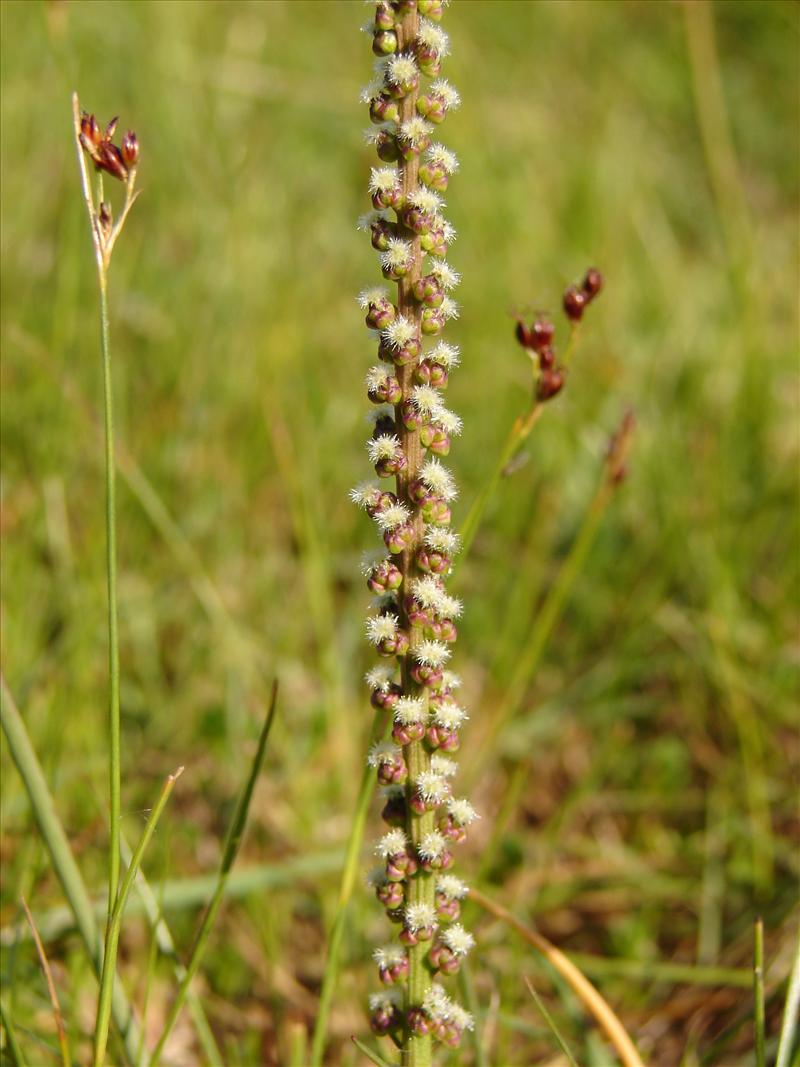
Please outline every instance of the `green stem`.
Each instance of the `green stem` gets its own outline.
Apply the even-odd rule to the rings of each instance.
[[[157,1064],[168,1037],[188,996],[192,981],[199,968],[219,907],[224,897],[229,875],[239,850],[255,785],[263,765],[267,742],[274,719],[277,700],[277,682],[273,686],[270,706],[261,731],[256,753],[253,760],[248,778],[239,797],[227,834],[216,885],[196,938],[185,973],[171,1007],[162,1032],[152,1056],[153,1062]]]
[[[788,983],[776,1059],[776,1067],[789,1067],[797,1024],[800,1017],[800,930],[798,936],[795,952],[794,961]]]
[[[0,999],[0,1019],[6,1034],[7,1050],[9,1058],[15,1067],[26,1067],[26,1062],[17,1038],[16,1031],[10,1013],[5,1004],[4,1000]]]
[[[107,279],[104,270],[98,269],[100,299],[100,325],[103,377],[105,444],[106,524],[106,563],[107,567],[109,692],[108,704],[110,815],[108,914],[110,919],[114,909],[119,884],[120,868],[120,816],[121,812],[120,785],[120,742],[119,649],[117,592],[116,527],[116,473],[115,468],[112,376],[110,348]],[[110,961],[113,972],[115,960]]]
[[[754,931],[754,957],[753,980],[754,1002],[755,1054],[756,1067],[765,1067],[766,1063],[765,1044],[765,1010],[764,987],[764,964],[763,921],[760,917],[756,919]]]
[[[31,805],[35,819],[57,877],[71,909],[77,928],[98,978],[102,969],[102,948],[98,930],[94,917],[92,904],[59,819],[41,767],[31,744],[23,721],[4,679],[0,679],[0,723],[8,743],[12,758],[18,769]],[[115,986],[112,1007],[116,1027],[122,1035],[126,1056],[130,1063],[135,1063],[139,1042],[139,1030],[121,986]]]
[[[118,892],[115,905],[107,927],[106,941],[101,978],[94,1043],[93,1067],[101,1067],[104,1061],[108,1037],[115,973],[115,964],[123,914],[127,899],[134,882],[144,854],[178,777],[183,771],[182,767],[167,777],[157,802],[151,812]]]

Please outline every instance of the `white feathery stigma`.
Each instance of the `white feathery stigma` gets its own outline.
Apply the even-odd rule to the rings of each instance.
[[[459,536],[445,527],[429,526],[425,530],[424,542],[427,547],[448,557],[454,555],[458,550],[460,542]]]
[[[414,149],[421,147],[424,141],[429,137],[433,127],[421,117],[416,116],[407,120],[400,125],[399,130],[402,139]]]
[[[384,340],[392,349],[396,350],[402,347],[417,336],[417,328],[413,320],[404,315],[398,315],[385,329],[381,331],[381,335]]]
[[[425,417],[430,418],[439,412],[442,407],[442,401],[439,392],[434,388],[428,385],[418,385],[412,388],[410,399],[416,410]]]
[[[459,308],[456,302],[449,297],[445,296],[440,307],[440,309],[446,320],[459,318]]]
[[[449,659],[451,652],[447,645],[442,642],[434,640],[422,640],[412,651],[415,660],[422,665],[435,669],[443,665]]]
[[[429,715],[423,698],[407,696],[400,696],[393,708],[394,720],[398,724],[407,726],[415,723],[424,722]]]
[[[365,383],[370,391],[376,390],[385,386],[391,374],[389,370],[386,366],[378,364],[369,368],[365,377]]]
[[[436,425],[449,435],[457,436],[461,433],[463,424],[461,418],[453,412],[443,406],[436,411],[434,421]]]
[[[366,630],[368,638],[372,643],[377,644],[385,640],[393,639],[396,636],[398,628],[398,620],[396,616],[392,615],[380,615],[371,617],[366,620]]]
[[[460,1031],[467,1030],[472,1031],[474,1028],[474,1019],[473,1015],[459,1004],[451,1001],[449,1011],[449,1017],[448,1021],[456,1027]]]
[[[475,941],[473,935],[467,931],[461,923],[456,922],[449,925],[441,934],[441,940],[457,957],[465,957],[475,945]]]
[[[443,677],[442,690],[452,690],[460,688],[462,684],[462,678],[456,673],[447,669],[443,673]]]
[[[459,826],[464,827],[469,825],[481,818],[478,813],[466,798],[453,798],[448,803],[448,811],[454,822]]]
[[[349,491],[349,497],[351,501],[361,508],[366,508],[372,505],[381,492],[380,488],[372,483],[361,483]]]
[[[400,185],[400,180],[399,173],[395,167],[385,167],[383,168],[372,168],[369,183],[369,191],[373,194],[381,192],[387,192],[399,189]]]
[[[370,1012],[388,1012],[392,1009],[398,1007],[400,1003],[402,991],[397,988],[391,988],[386,990],[375,993],[369,995],[368,1001]]]
[[[380,742],[373,745],[369,752],[367,761],[369,766],[377,769],[380,765],[397,763],[400,759],[403,751],[397,746],[388,742]]]
[[[381,253],[380,259],[382,267],[391,271],[406,269],[410,266],[412,255],[412,247],[410,242],[401,238],[388,237],[386,250]]]
[[[411,582],[411,591],[416,601],[427,610],[433,609],[438,611],[443,599],[446,595],[442,586],[438,579],[432,575],[426,575]]]
[[[439,259],[432,262],[429,268],[429,272],[437,278],[445,290],[449,290],[457,286],[461,280],[461,275],[456,271],[444,260]]]
[[[431,754],[431,771],[436,774],[448,778],[454,777],[458,771],[458,765],[456,761],[437,753]]]
[[[433,1022],[441,1022],[449,1020],[452,1003],[441,985],[433,983],[424,997],[422,1003],[423,1011]]]
[[[468,718],[466,711],[453,701],[445,701],[440,705],[433,709],[433,720],[436,725],[446,730],[454,730],[459,729]]]
[[[373,210],[358,217],[356,228],[360,231],[365,232],[371,229],[371,226],[378,221],[388,221],[388,216],[386,212]]]
[[[460,96],[456,89],[445,79],[438,79],[430,84],[429,91],[430,95],[439,98],[443,103],[447,110],[453,110],[459,107],[461,101]]]
[[[433,363],[439,364],[447,369],[451,369],[459,365],[460,359],[460,350],[458,346],[449,344],[443,341],[439,341],[434,347],[424,354],[424,358]]]
[[[438,57],[442,58],[449,54],[449,39],[447,34],[434,22],[428,19],[421,18],[416,39]]]
[[[385,64],[386,78],[394,85],[399,85],[412,81],[417,77],[419,72],[416,62],[412,56],[404,53],[399,53],[389,57]]]
[[[419,209],[429,215],[439,215],[441,208],[445,206],[441,197],[435,192],[424,187],[420,187],[408,196],[407,201],[410,205]]]
[[[457,488],[453,477],[449,470],[441,465],[435,457],[426,461],[420,469],[419,476],[424,485],[435,495],[447,501],[454,499],[457,495]],[[440,406],[436,411],[437,421],[445,409]]]
[[[458,160],[455,154],[444,146],[438,143],[432,145],[427,149],[425,159],[431,164],[442,168],[446,174],[450,175],[457,171],[459,166]]]
[[[419,902],[406,905],[403,913],[405,927],[414,932],[437,927],[438,921],[434,907],[423,902]]]
[[[461,599],[443,593],[438,606],[439,614],[444,618],[452,620],[460,617],[463,610],[463,605]]]
[[[398,502],[390,505],[375,513],[375,520],[380,529],[386,531],[391,531],[407,523],[410,517],[409,509],[403,504]]]
[[[469,890],[468,886],[461,879],[449,874],[441,874],[436,881],[436,892],[447,899],[454,900],[459,900],[464,898],[468,894]]]
[[[374,463],[384,459],[393,459],[397,457],[401,450],[400,442],[396,435],[382,434],[377,437],[367,442],[367,448],[370,459]]]
[[[420,797],[428,803],[438,805],[444,802],[450,795],[450,785],[445,778],[430,771],[423,771],[417,776],[415,784],[416,790]]]
[[[375,949],[372,954],[373,958],[379,967],[387,968],[402,963],[406,957],[405,949],[400,944],[389,944]]]
[[[402,829],[396,828],[383,835],[377,843],[375,847],[375,853],[383,858],[387,858],[399,855],[405,852],[407,847],[407,838],[405,833]]]
[[[363,289],[358,295],[357,300],[360,307],[365,310],[372,304],[378,304],[389,300],[389,294],[387,288],[380,286]]]
[[[423,835],[417,846],[417,852],[421,858],[431,861],[440,858],[447,850],[447,842],[443,835],[437,830],[433,830]]]
[[[383,692],[388,692],[394,680],[395,670],[394,666],[386,665],[379,665],[369,670],[365,676],[365,682],[371,689]]]

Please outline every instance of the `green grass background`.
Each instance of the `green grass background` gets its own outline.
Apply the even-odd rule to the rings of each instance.
[[[639,420],[628,479],[610,508],[518,714],[481,765],[472,797],[485,816],[458,863],[468,879],[491,844],[482,886],[583,962],[654,1065],[753,1063],[749,980],[754,916],[766,918],[768,1035],[773,1041],[797,920],[797,460],[797,5],[785,2],[719,2],[712,5],[719,66],[706,54],[691,71],[683,5],[659,2],[463,0],[445,16],[453,54],[446,67],[464,102],[441,132],[462,163],[446,199],[460,236],[450,259],[463,274],[462,315],[448,335],[464,352],[448,397],[466,425],[450,459],[461,486],[456,526],[488,477],[512,420],[526,405],[530,371],[512,336],[515,310],[558,307],[561,290],[594,263],[608,284],[589,314],[567,388],[534,429],[523,466],[500,486],[459,582],[467,607],[456,658],[471,715],[463,758],[483,735],[598,482],[606,440],[629,405]],[[353,295],[376,280],[375,255],[353,224],[368,207],[364,111],[357,99],[372,65],[359,2],[26,2],[2,4],[2,647],[5,677],[20,704],[88,883],[101,892],[105,868],[105,595],[99,352],[94,268],[71,137],[70,91],[104,121],[116,113],[141,139],[140,197],[111,266],[112,335],[119,442],[124,831],[134,837],[165,773],[187,764],[145,866],[153,883],[212,872],[274,675],[281,680],[280,712],[239,868],[309,861],[280,887],[244,892],[223,910],[199,988],[230,1064],[285,1062],[288,1027],[313,1018],[338,875],[371,717],[360,678],[370,659],[361,634],[368,599],[357,566],[374,533],[346,501],[348,487],[369,475],[362,376],[373,356]],[[475,985],[491,1065],[549,1062],[558,1049],[521,980],[531,975],[581,1064],[603,1067],[613,1059],[564,987],[506,930],[483,922]],[[16,923],[23,892],[38,916],[62,902],[17,776],[3,750],[3,927]],[[364,1030],[363,998],[375,985],[368,953],[388,934],[377,904],[357,890],[332,1023],[331,1063],[360,1063],[347,1036]],[[1,976],[31,1062],[52,1063],[53,1025],[32,946],[6,943]],[[75,936],[64,930],[47,944],[73,1037],[92,1025],[94,988]],[[135,917],[127,924],[122,963],[131,995],[141,1002],[149,934]],[[677,980],[665,962],[737,969],[742,982]],[[509,823],[493,823],[519,759],[532,765]],[[157,971],[147,1017],[156,1034],[171,989],[167,969]],[[197,907],[168,912],[179,946],[189,946]],[[175,1063],[197,1062],[189,1026],[176,1031]],[[713,110],[715,78],[722,77],[725,113]],[[712,107],[703,141],[697,97]]]

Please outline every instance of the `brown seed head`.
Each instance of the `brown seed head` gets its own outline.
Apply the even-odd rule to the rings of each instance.
[[[586,294],[575,285],[571,285],[565,290],[563,298],[563,307],[566,314],[572,323],[580,321],[588,301]]]
[[[587,271],[582,284],[582,290],[586,296],[588,302],[591,300],[599,293],[603,286],[603,278],[600,272],[596,268],[591,268]]]
[[[121,146],[121,152],[122,158],[125,164],[129,169],[135,167],[138,161],[139,150],[138,141],[135,132],[128,130],[123,138]]]

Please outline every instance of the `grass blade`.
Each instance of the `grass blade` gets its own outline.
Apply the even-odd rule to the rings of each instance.
[[[800,930],[798,936],[794,960],[787,988],[775,1067],[790,1067],[795,1034],[800,1013]]]
[[[165,882],[160,887],[160,899],[157,899],[141,869],[135,884],[142,908],[153,932],[154,941],[161,955],[170,960],[176,980],[182,982],[186,974],[186,969],[178,957],[170,930],[163,915],[163,900],[165,893]],[[199,1042],[211,1067],[224,1067],[223,1058],[198,996],[190,986],[186,999],[187,1008],[192,1018]],[[123,832],[121,838],[122,859],[129,866],[132,859],[132,852]],[[134,909],[129,904],[128,915]]]
[[[561,1034],[551,1014],[543,1001],[539,996],[529,978],[526,975],[523,980],[537,1007],[545,1020],[562,1052],[571,1067],[578,1067],[578,1066],[569,1048]]]
[[[375,786],[375,774],[373,769],[365,766],[360,787],[348,842],[336,913],[331,931],[322,986],[312,1042],[311,1067],[320,1067],[324,1050],[328,1018],[339,970],[339,962],[348,907],[358,872],[362,841],[371,799]],[[371,740],[378,740],[385,731],[385,716],[378,716],[375,722]]]
[[[11,1019],[10,1013],[6,1005],[4,1000],[0,997],[0,1020],[5,1031],[7,1043],[6,1050],[14,1067],[27,1067],[25,1059],[18,1041],[15,1028]]]
[[[38,827],[53,866],[74,917],[76,925],[98,978],[102,971],[103,950],[90,899],[57,813],[41,767],[32,746],[18,709],[4,678],[0,677],[0,724],[6,737],[12,757],[22,779]],[[116,1027],[122,1036],[127,1060],[135,1064],[139,1041],[139,1028],[121,986],[115,986],[112,1001],[112,1011]]]
[[[165,807],[177,779],[184,770],[180,766],[175,772],[167,777],[157,801],[150,814],[119,890],[114,908],[108,922],[96,1022],[94,1044],[94,1067],[102,1067],[105,1056],[111,1012],[111,999],[115,983],[116,971],[115,963],[122,920],[127,900],[146,850]]]
[[[379,1067],[393,1067],[390,1063],[382,1058],[378,1053],[370,1049],[367,1045],[354,1035],[351,1035],[351,1040],[361,1053],[367,1057],[371,1062]]]
[[[21,904],[30,927],[46,983],[56,1026],[63,1067],[70,1067],[71,1059],[67,1037],[62,1014],[50,966],[42,942],[25,898],[22,897]]]
[[[506,909],[475,889],[470,889],[470,900],[514,929],[523,939],[540,953],[563,978],[596,1021],[616,1051],[624,1067],[644,1067],[642,1060],[620,1020],[597,990],[567,956],[540,934],[525,925]]]
[[[224,897],[226,884],[240,846],[254,789],[263,764],[267,742],[274,720],[277,702],[278,686],[276,681],[273,685],[269,709],[262,728],[256,753],[253,760],[248,778],[239,797],[228,831],[214,891],[203,918],[186,969],[185,975],[181,982],[153,1054],[153,1060],[157,1063],[167,1039],[187,998],[189,987],[198,969],[220,905]]]

